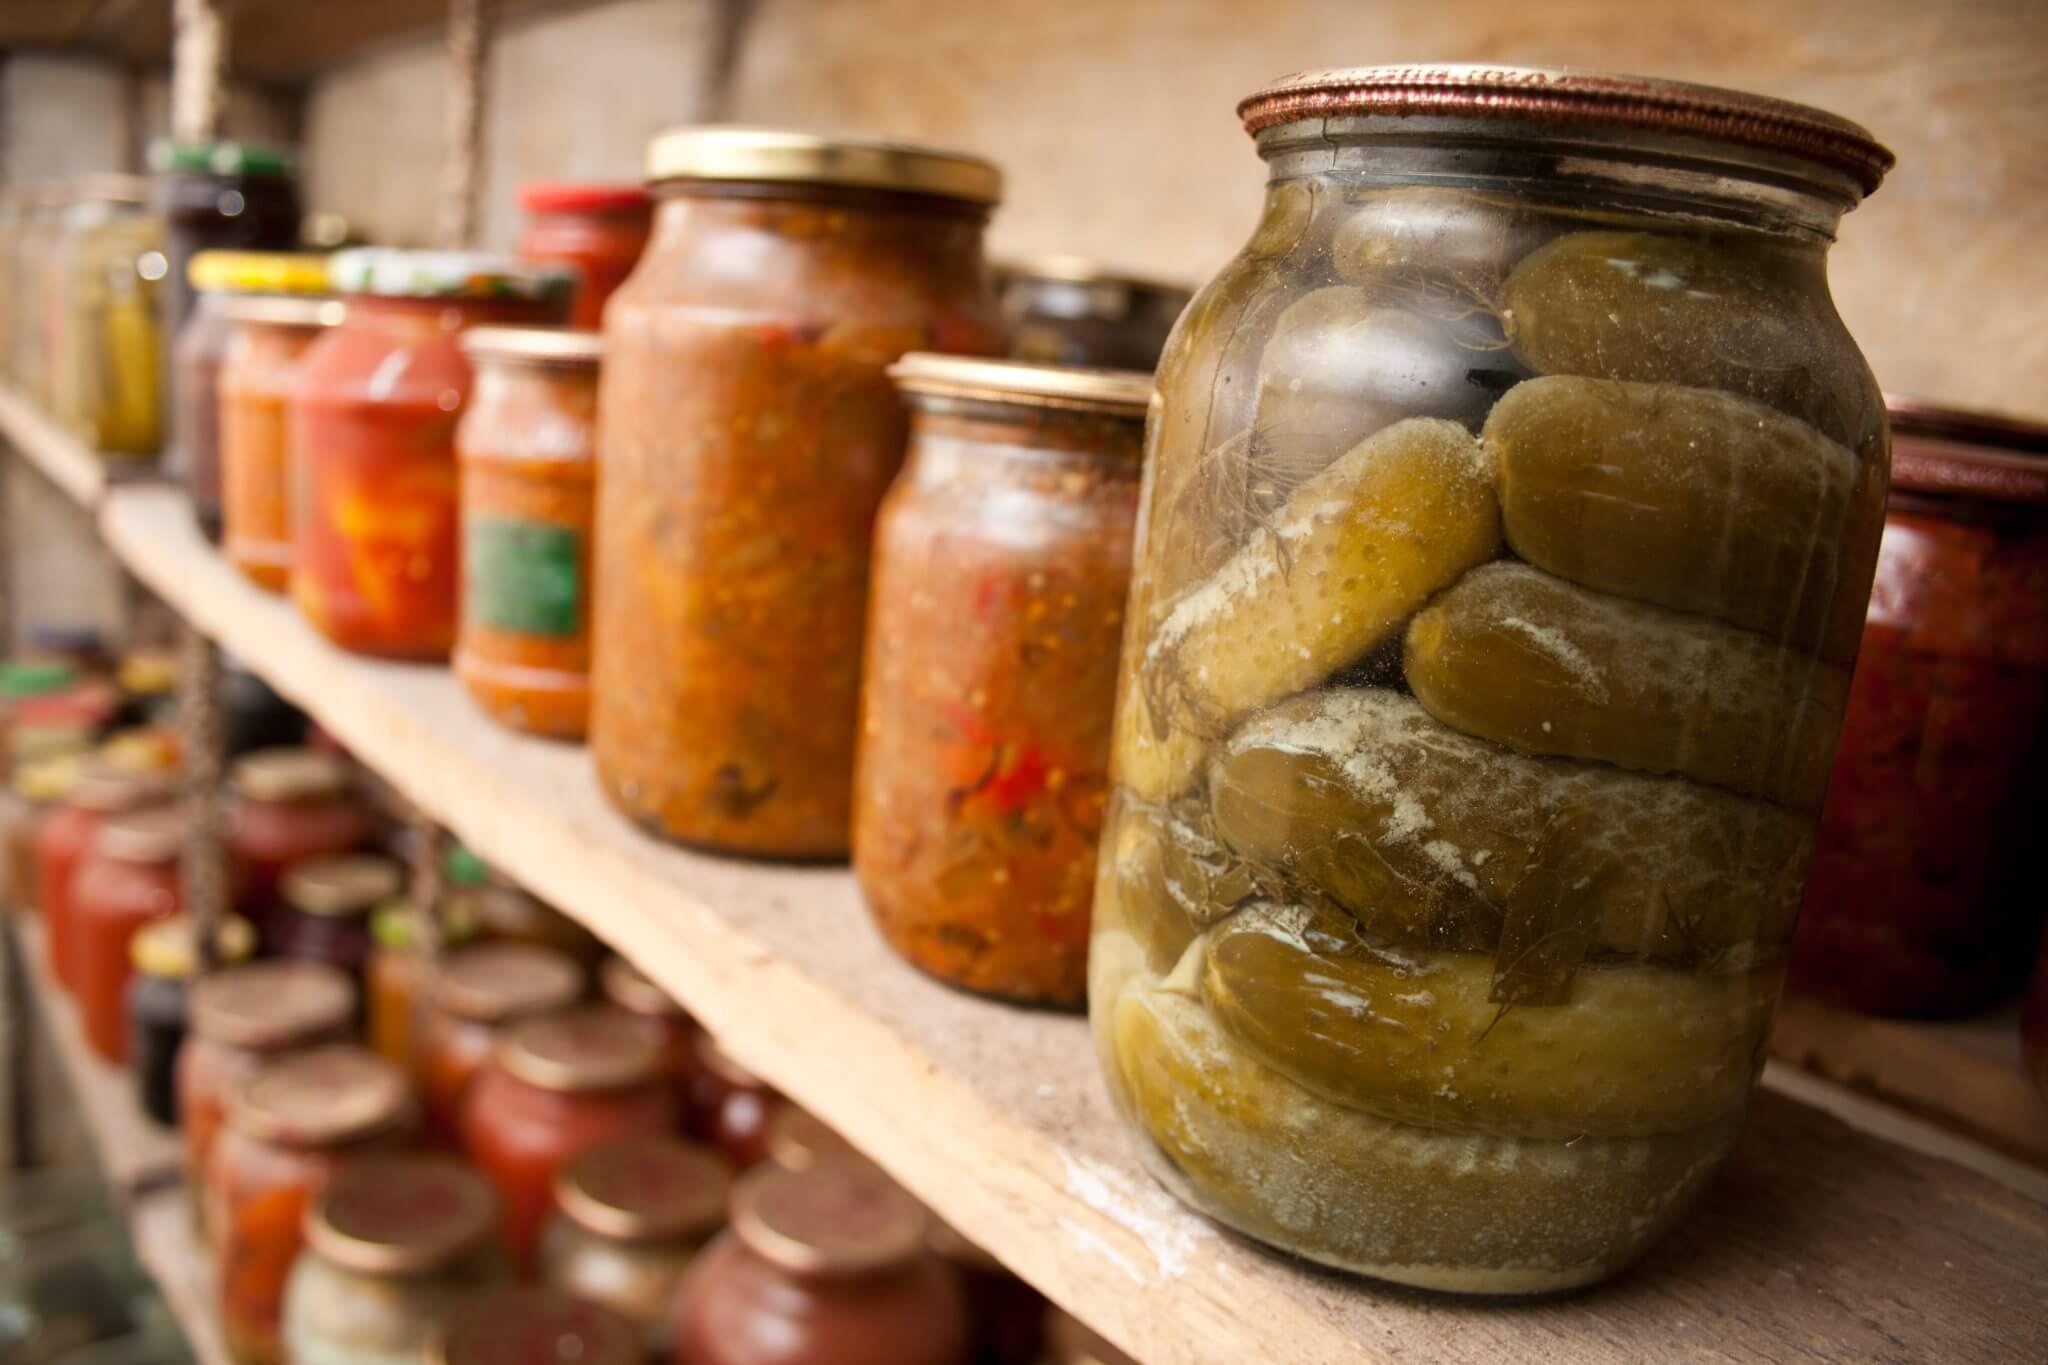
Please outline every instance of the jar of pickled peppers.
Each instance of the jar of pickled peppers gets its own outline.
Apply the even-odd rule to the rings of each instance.
[[[1828,296],[1825,261],[1839,218],[1876,187],[1892,159],[1863,129],[1823,112],[1733,92],[1591,73],[1481,67],[1393,67],[1317,73],[1279,81],[1239,107],[1269,171],[1265,210],[1247,245],[1181,316],[1157,374],[1090,961],[1090,1012],[1112,1091],[1156,1174],[1184,1200],[1241,1231],[1321,1263],[1427,1288],[1494,1295],[1558,1290],[1612,1276],[1679,1217],[1733,1144],[1763,1054],[1837,740],[1884,518],[1889,452],[1880,394]]]

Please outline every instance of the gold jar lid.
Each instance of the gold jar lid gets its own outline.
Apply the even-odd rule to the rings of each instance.
[[[475,1171],[450,1157],[427,1155],[368,1157],[342,1166],[306,1214],[304,1232],[310,1249],[331,1263],[365,1274],[399,1276],[433,1273],[481,1245],[495,1232],[500,1211],[493,1188]]]
[[[183,846],[187,825],[183,809],[173,806],[158,806],[146,810],[132,811],[111,817],[99,829],[94,841],[94,851],[99,857],[127,863],[158,864],[176,860]]]
[[[695,125],[666,130],[651,141],[645,163],[649,181],[687,180],[837,186],[926,195],[989,205],[1001,201],[1003,174],[993,163],[972,155],[891,142],[830,137],[788,130],[715,125]]]
[[[316,296],[231,296],[224,298],[214,305],[214,312],[226,321],[234,323],[312,329],[319,329],[338,325],[346,315],[346,305],[338,299]]]
[[[346,1025],[355,1010],[356,992],[351,979],[334,967],[309,961],[275,960],[258,962],[203,976],[194,982],[188,1006],[190,1028],[196,1037],[247,1050],[276,1051],[334,1033]]]
[[[347,766],[337,757],[314,749],[283,747],[260,750],[241,758],[229,774],[234,788],[247,799],[266,802],[300,801],[336,795],[347,790],[349,779]]]
[[[492,1025],[569,1007],[582,995],[584,980],[581,968],[564,953],[539,945],[510,942],[495,942],[466,947],[450,955],[437,969],[433,1000],[440,1009],[464,1019]]]
[[[409,1092],[403,1075],[385,1058],[355,1045],[333,1044],[287,1055],[271,1062],[233,1086],[228,1094],[227,1121],[238,1131],[267,1142],[298,1147],[330,1147],[372,1136],[394,1126],[406,1113]]]
[[[599,974],[601,991],[608,1002],[630,1013],[647,1018],[668,1021],[687,1021],[689,1017],[680,1005],[624,956],[612,955],[601,964]]]
[[[494,1289],[465,1299],[450,1312],[430,1342],[425,1355],[427,1365],[627,1365],[642,1365],[647,1358],[642,1328],[615,1311],[556,1290],[528,1287]]]
[[[658,1037],[646,1021],[609,1006],[591,1006],[516,1022],[500,1034],[495,1051],[496,1060],[510,1075],[537,1088],[566,1094],[620,1089],[653,1079],[659,1074],[662,1058]]]
[[[865,1157],[834,1130],[807,1110],[793,1103],[786,1103],[778,1108],[768,1125],[765,1136],[769,1158],[778,1164],[796,1170],[807,1170],[826,1161],[865,1161]]]
[[[291,866],[282,879],[281,892],[286,903],[304,913],[324,918],[341,918],[365,915],[403,890],[403,873],[397,862],[377,854],[352,854],[308,860]]]
[[[690,1237],[708,1233],[723,1221],[734,1179],[731,1163],[712,1149],[677,1137],[646,1137],[610,1142],[588,1150],[558,1170],[554,1185],[555,1201],[566,1216],[598,1235],[621,1241],[651,1241]]]
[[[474,359],[521,361],[547,365],[595,368],[602,358],[604,346],[603,333],[569,328],[482,326],[465,329],[458,338],[461,348]]]
[[[692,1049],[699,1065],[702,1069],[731,1087],[742,1090],[766,1090],[771,1088],[765,1081],[733,1059],[708,1032],[699,1031],[692,1040]]]
[[[98,814],[118,815],[168,801],[176,791],[176,782],[170,774],[162,772],[133,772],[115,768],[99,757],[85,761],[65,798],[66,805]]]
[[[145,975],[169,979],[189,979],[197,970],[198,926],[189,915],[179,914],[144,925],[131,940],[130,956],[133,967]],[[221,918],[215,929],[216,960],[223,967],[231,967],[247,961],[254,954],[255,942],[254,926],[240,916],[230,915]]]
[[[731,1202],[733,1232],[756,1254],[794,1275],[827,1278],[868,1275],[904,1265],[924,1252],[928,1218],[922,1206],[878,1169],[862,1162],[827,1163],[801,1171],[770,1163],[757,1167],[740,1180]]]
[[[1143,373],[958,356],[914,351],[898,360],[886,371],[902,392],[912,397],[931,396],[1083,411],[1143,421],[1152,390],[1152,376]]]

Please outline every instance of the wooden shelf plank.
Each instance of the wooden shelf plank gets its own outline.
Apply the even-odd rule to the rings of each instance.
[[[183,500],[168,489],[131,488],[106,501],[102,530],[134,573],[489,859],[578,917],[667,987],[753,1067],[824,1117],[969,1235],[1127,1350],[1154,1361],[1634,1360],[1680,1352],[1736,1359],[1930,1358],[1997,1361],[2048,1357],[2048,1312],[2037,1286],[2048,1257],[2048,1209],[1972,1172],[1873,1139],[1777,1093],[1759,1094],[1742,1148],[1699,1209],[1639,1270],[1595,1294],[1558,1302],[1474,1306],[1341,1280],[1267,1254],[1185,1212],[1143,1175],[1107,1104],[1082,1020],[997,1006],[949,991],[900,964],[876,936],[846,871],[764,866],[686,852],[645,837],[605,805],[582,749],[513,736],[485,721],[443,669],[368,662],[333,651],[282,601],[249,587],[199,538]]]
[[[82,508],[97,508],[111,482],[112,469],[108,462],[78,443],[16,392],[0,386],[0,422],[16,449],[58,489]]]
[[[140,1198],[130,1210],[130,1231],[138,1261],[154,1280],[185,1335],[198,1365],[234,1365],[221,1337],[210,1257],[200,1244],[182,1189],[165,1189]]]

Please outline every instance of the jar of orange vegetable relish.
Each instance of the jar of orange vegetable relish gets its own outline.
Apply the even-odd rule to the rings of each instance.
[[[752,855],[833,859],[847,854],[861,641],[874,513],[902,458],[908,421],[885,368],[911,349],[994,355],[1002,340],[981,246],[986,217],[1001,188],[996,168],[968,156],[751,129],[684,128],[655,139],[647,163],[659,200],[654,237],[640,265],[607,307],[600,403],[601,462],[591,741],[603,787],[628,815],[667,837]]]
[[[460,551],[455,426],[471,386],[471,369],[458,344],[458,333],[473,325],[546,323],[560,318],[574,280],[567,271],[479,254],[365,249],[337,254],[330,269],[334,286],[349,302],[346,318],[306,352],[290,405],[289,441],[302,457],[294,462],[292,597],[315,627],[343,649],[386,657],[433,660],[447,657],[456,635]]]
[[[215,307],[229,331],[218,379],[219,406],[217,436],[224,554],[253,583],[279,593],[288,586],[292,558],[289,508],[290,448],[287,438],[286,399],[300,358],[324,330],[338,323],[343,313],[339,301],[317,297],[227,297]]]
[[[893,946],[918,966],[956,985],[1024,1001],[1074,1006],[1083,1000],[1096,846],[1106,798],[1117,658],[1129,580],[1149,376],[916,354],[891,369],[913,412],[910,457],[878,517],[855,796],[854,864],[876,922]]]
[[[492,327],[465,333],[462,346],[477,369],[476,386],[455,438],[462,468],[463,575],[462,620],[454,667],[470,693],[494,718],[513,728],[558,738],[582,738],[589,707],[589,588],[595,493],[595,418],[601,337],[588,331]]]

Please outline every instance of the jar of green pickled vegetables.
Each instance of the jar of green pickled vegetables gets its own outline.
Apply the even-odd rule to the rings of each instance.
[[[1188,1202],[1241,1231],[1325,1264],[1432,1289],[1493,1294],[1554,1291],[1611,1276],[1674,1222],[1731,1147],[1758,1070],[1809,862],[1883,523],[1889,459],[1881,395],[1829,297],[1824,261],[1840,217],[1876,187],[1893,158],[1862,129],[1832,115],[1764,98],[1673,83],[1530,69],[1415,66],[1318,73],[1278,82],[1239,107],[1270,173],[1264,213],[1247,245],[1179,320],[1157,375],[1091,957],[1091,1016],[1112,1089],[1161,1178]]]

